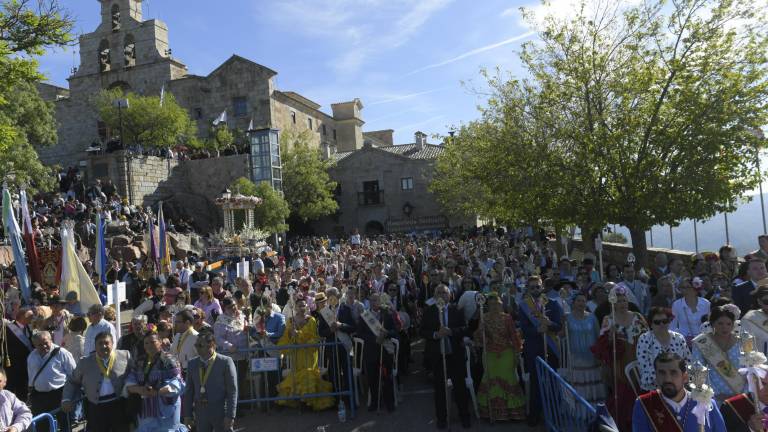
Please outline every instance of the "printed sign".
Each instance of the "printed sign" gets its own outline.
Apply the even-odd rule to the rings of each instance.
[[[264,372],[279,371],[279,365],[278,358],[266,357],[268,358],[255,358],[251,360],[251,372]]]

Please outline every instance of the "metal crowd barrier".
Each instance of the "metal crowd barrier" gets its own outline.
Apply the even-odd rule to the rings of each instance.
[[[57,431],[57,422],[54,416],[50,413],[42,413],[34,417],[33,416],[29,431],[36,432],[38,423],[47,422],[49,426],[49,431],[53,432]]]
[[[343,352],[347,354],[346,368],[347,390],[286,396],[277,396],[261,395],[247,399],[238,399],[238,405],[249,405],[290,400],[298,400],[327,397],[346,396],[350,402],[346,405],[347,418],[355,418],[355,404],[352,365],[352,358],[341,342],[323,342],[314,344],[299,344],[275,346],[263,346],[258,344],[247,349],[238,350],[239,353],[246,353],[248,357],[249,375],[277,372],[278,380],[273,383],[269,383],[268,387],[275,387],[284,379],[283,370],[290,370],[291,365],[292,353],[305,348],[318,348],[318,369],[325,366],[320,364],[321,358],[319,352],[321,347],[325,347],[326,352],[339,346]],[[275,354],[279,352],[283,354],[286,350],[290,353],[276,357],[270,357],[267,353]],[[252,395],[259,393],[258,389],[252,388]],[[258,358],[253,354],[259,354]]]
[[[536,364],[539,386],[543,404],[545,426],[547,431],[554,432],[588,432],[597,417],[596,409],[588,402],[567,382],[540,357],[536,357]]]

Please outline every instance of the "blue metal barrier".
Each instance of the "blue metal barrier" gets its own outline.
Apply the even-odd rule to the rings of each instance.
[[[30,427],[32,432],[37,432],[37,424],[46,420],[49,426],[49,431],[57,431],[57,424],[56,420],[52,414],[48,413],[43,413],[38,415],[33,418]]]
[[[589,430],[590,426],[596,419],[596,409],[588,402],[568,383],[540,357],[536,357],[536,366],[540,391],[543,403],[545,426],[548,431],[555,432],[585,432]]]
[[[347,408],[349,414],[349,418],[355,418],[355,408],[352,365],[352,358],[348,356],[346,364],[347,390],[297,395],[268,397],[259,397],[238,401],[239,405],[278,401],[297,400],[316,398],[342,396],[347,396],[350,402]],[[325,347],[326,351],[340,347],[342,352],[349,354],[344,345],[340,342],[323,342],[314,344],[299,344],[275,346],[266,346],[257,345],[246,349],[238,350],[237,352],[249,354],[249,373],[251,373],[251,354],[255,353],[295,351],[300,349]],[[278,358],[278,375],[282,381],[282,365]],[[290,357],[291,353],[286,355]],[[318,365],[319,368],[324,365]]]

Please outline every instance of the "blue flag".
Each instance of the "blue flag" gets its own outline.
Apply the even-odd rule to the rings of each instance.
[[[26,304],[30,303],[31,289],[25,259],[24,251],[22,245],[21,232],[14,213],[12,199],[7,187],[3,187],[3,197],[2,204],[3,212],[2,217],[4,230],[11,244],[19,287],[21,291],[23,299]]]

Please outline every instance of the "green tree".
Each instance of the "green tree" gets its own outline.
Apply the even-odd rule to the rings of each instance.
[[[0,172],[9,183],[15,186],[25,184],[32,189],[49,189],[53,184],[52,171],[41,164],[34,147],[48,145],[56,142],[56,126],[51,105],[42,101],[34,85],[42,79],[35,56],[43,55],[46,47],[61,46],[72,41],[70,33],[73,21],[56,0],[40,0],[31,5],[29,0],[0,0]]]
[[[197,133],[196,123],[190,117],[187,111],[178,104],[172,94],[166,93],[161,106],[159,96],[144,96],[133,93],[124,94],[119,88],[111,90],[104,90],[94,97],[94,104],[101,119],[118,135],[121,130],[120,116],[122,115],[122,126],[125,136],[125,145],[141,145],[150,147],[169,148],[179,145],[187,144]],[[129,102],[129,107],[120,109],[114,105],[114,101],[125,97]]]
[[[328,171],[332,166],[331,162],[322,158],[320,150],[311,146],[309,133],[306,131],[299,133],[288,131],[282,133],[280,142],[283,159],[283,185],[286,200],[290,207],[292,215],[296,216],[304,222],[332,214],[339,208],[333,194],[337,184],[331,180]]]
[[[221,126],[212,126],[209,132],[209,137],[203,142],[203,147],[214,152],[218,155],[222,151],[231,146],[234,142],[235,138],[232,132],[226,125]]]
[[[528,76],[522,80],[507,79],[498,74],[488,78],[491,95],[482,115],[497,136],[483,156],[494,170],[493,161],[517,162],[494,174],[505,180],[500,184],[485,176],[480,179],[500,200],[529,187],[535,195],[548,197],[547,202],[520,200],[516,203],[555,223],[581,226],[583,232],[599,232],[607,223],[629,227],[635,254],[642,265],[648,257],[644,231],[657,224],[674,224],[686,218],[705,219],[725,209],[757,185],[760,177],[756,170],[756,150],[762,143],[754,132],[767,122],[767,110],[765,9],[748,0],[682,0],[670,3],[660,0],[641,2],[599,2],[590,8],[583,0],[580,9],[567,18],[545,17],[540,28],[539,40],[525,44],[520,58]],[[518,152],[533,143],[536,152]],[[527,166],[523,177],[513,171]]]
[[[243,176],[233,182],[229,187],[233,192],[248,196],[257,196],[263,200],[262,204],[258,206],[254,209],[255,227],[273,234],[286,232],[289,228],[285,221],[290,216],[290,210],[288,204],[279,192],[278,192],[267,182],[262,181],[256,184]]]

